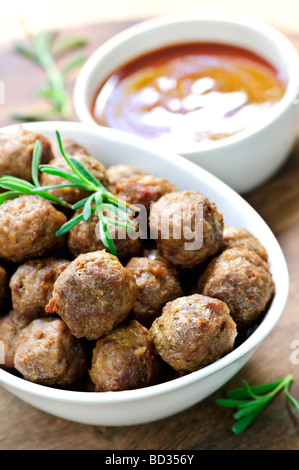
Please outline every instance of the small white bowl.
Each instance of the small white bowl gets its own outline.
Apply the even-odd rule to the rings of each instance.
[[[281,316],[287,299],[289,286],[288,271],[283,253],[271,230],[256,212],[240,195],[206,171],[181,157],[169,152],[159,152],[149,144],[145,145],[143,140],[114,130],[77,123],[56,122],[23,124],[23,127],[40,133],[55,140],[55,129],[61,133],[62,138],[72,138],[83,145],[107,166],[119,163],[127,163],[138,167],[149,173],[155,167],[155,174],[163,176],[175,184],[179,190],[198,190],[216,203],[219,211],[223,212],[225,223],[246,228],[259,238],[269,253],[269,264],[276,287],[276,293],[268,311],[261,323],[248,339],[226,356],[202,369],[180,378],[143,389],[117,392],[81,392],[61,390],[32,383],[0,369],[0,384],[16,396],[37,408],[56,416],[77,422],[94,425],[120,426],[140,424],[164,418],[181,411],[201,401],[220,387],[241,369],[271,331]],[[13,132],[18,127],[14,125],[0,129],[0,132]]]
[[[99,47],[89,58],[79,73],[74,90],[74,104],[78,119],[85,123],[98,125],[91,113],[92,104],[100,84],[104,82],[110,74],[131,60],[150,51],[173,44],[196,41],[221,43],[238,46],[250,50],[267,60],[287,77],[287,85],[284,96],[269,117],[262,119],[247,129],[225,139],[188,148],[176,148],[172,150],[208,170],[240,193],[246,193],[269,179],[280,167],[288,156],[295,142],[298,121],[297,96],[299,81],[299,63],[296,49],[285,36],[269,25],[253,19],[233,14],[221,12],[203,13],[193,13],[168,15],[142,22],[116,35]]]

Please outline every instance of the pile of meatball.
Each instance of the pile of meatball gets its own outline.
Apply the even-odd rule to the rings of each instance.
[[[267,252],[256,237],[243,228],[227,226],[215,203],[198,191],[180,191],[167,179],[146,173],[129,165],[114,165],[107,168],[76,141],[63,140],[65,151],[82,162],[112,193],[137,207],[145,207],[147,228],[155,237],[146,237],[137,230],[132,237],[123,226],[114,232],[114,240],[117,256],[111,254],[101,241],[97,232],[98,219],[95,211],[88,221],[83,220],[64,235],[57,237],[56,232],[66,221],[78,214],[37,195],[25,195],[3,202],[0,206],[0,342],[4,348],[2,368],[29,381],[51,387],[92,392],[120,391],[147,387],[196,371],[220,359],[237,347],[237,336],[243,338],[261,322],[276,291],[267,260]],[[31,163],[34,144],[38,138],[43,146],[43,162],[66,169],[66,163],[53,142],[43,136],[20,127],[15,134],[0,135],[0,176],[11,175],[31,181]],[[52,193],[72,204],[89,195],[78,187],[53,189]],[[190,234],[185,236],[184,204],[189,208],[188,219],[194,239],[200,230],[201,246],[190,247]],[[39,175],[41,185],[65,184],[63,178],[43,173]],[[168,221],[168,237],[163,236],[161,220]],[[197,215],[198,206],[202,209],[200,223]]]

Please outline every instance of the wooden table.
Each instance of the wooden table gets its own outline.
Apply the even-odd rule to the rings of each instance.
[[[278,324],[244,368],[222,388],[204,401],[181,413],[154,423],[122,428],[91,426],[70,422],[47,414],[31,407],[0,387],[0,450],[75,450],[218,450],[222,449],[239,450],[290,450],[299,449],[299,418],[290,407],[281,393],[243,434],[236,436],[231,431],[233,420],[231,410],[218,407],[215,403],[216,399],[225,396],[227,391],[240,385],[245,378],[251,385],[276,380],[290,373],[296,377],[291,389],[293,395],[299,399],[299,364],[291,363],[291,343],[295,340],[299,340],[299,231],[299,145],[279,173],[270,181],[251,193],[246,198],[262,216],[272,229],[280,242],[288,263],[290,278],[290,292],[286,308]],[[11,44],[0,47],[0,80],[4,80],[6,104],[0,106],[0,126],[15,122],[10,117],[10,112],[16,108],[24,109],[36,104],[35,93],[41,82],[43,76],[36,67],[15,53]],[[92,52],[97,46],[117,32],[134,23],[128,22],[99,24],[67,32],[82,34],[90,40],[86,51]],[[299,47],[299,35],[293,34],[289,37]],[[75,77],[73,76],[69,85],[71,93]]]

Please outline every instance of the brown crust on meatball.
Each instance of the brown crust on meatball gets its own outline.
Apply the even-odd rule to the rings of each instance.
[[[79,154],[82,154],[89,155],[89,153],[86,148],[76,141],[70,138],[67,138],[62,140],[62,145],[64,150],[67,155],[72,156]],[[59,155],[61,155],[60,150],[59,151]]]
[[[142,257],[133,257],[125,267],[134,275],[138,290],[137,299],[134,305],[133,312],[134,317],[144,325],[149,326],[156,317],[162,314],[162,309],[167,302],[183,295],[183,290],[180,284],[177,269],[161,258],[153,259]]]
[[[98,227],[98,217],[96,213],[93,213],[88,221],[83,220],[70,230],[67,241],[68,247],[71,254],[76,257],[80,254],[106,249],[100,237]],[[129,231],[122,227],[113,226],[112,224],[109,224],[109,229],[115,245],[117,256],[120,259],[126,261],[132,257],[135,256],[141,255],[143,248],[142,243],[139,237],[137,224],[133,224],[137,227],[137,232]],[[113,212],[104,210],[104,215],[114,220],[121,220]],[[74,217],[82,213],[82,209],[80,209],[75,212]],[[134,223],[134,217],[128,216],[133,221]]]
[[[126,178],[130,177],[134,175],[145,175],[145,173],[139,169],[131,165],[123,164],[117,164],[111,166],[107,168],[108,183],[109,189],[112,193],[115,193],[115,186],[122,180]]]
[[[26,327],[21,332],[17,342],[14,360],[14,366],[23,376],[26,379],[33,382],[50,386],[68,386],[81,379],[87,371],[86,353],[85,348],[81,342],[71,334],[69,330],[62,320],[57,318],[39,318],[34,320]]]
[[[6,201],[0,205],[0,256],[14,262],[22,262],[28,259],[42,256],[53,248],[61,246],[65,242],[65,237],[56,237],[56,232],[67,220],[66,216],[58,210],[48,201],[39,196],[27,195],[23,195],[15,199]]]
[[[5,268],[3,268],[0,264],[0,315],[1,315],[3,307],[4,307],[9,297],[9,288],[8,290],[9,282],[9,277],[8,273]]]
[[[161,363],[150,335],[147,329],[134,319],[129,322],[115,329],[103,338],[98,340],[93,351],[92,360],[92,365],[90,371],[90,377],[95,386],[95,392],[110,391],[115,391],[137,389],[153,385],[157,380],[161,371]]]
[[[58,277],[64,270],[69,265],[70,261],[68,260],[52,258],[45,258],[43,259],[30,260],[19,266],[10,279],[10,285],[12,302],[13,308],[29,318],[33,319],[35,317],[45,314],[45,308],[52,296],[53,288],[55,282]]]
[[[250,251],[254,251],[262,257],[267,262],[268,255],[266,249],[256,237],[252,235],[249,231],[244,228],[224,225],[223,236],[223,249],[233,248],[234,247],[245,248]]]
[[[226,250],[211,261],[203,274],[199,279],[198,286],[201,293],[221,300],[228,305],[232,316],[238,327],[246,327],[251,325],[257,321],[259,317],[265,310],[274,293],[275,287],[274,282],[267,263],[256,253],[243,248],[231,248]]]
[[[10,310],[7,314],[0,318],[0,342],[2,342],[4,346],[4,364],[0,364],[0,367],[4,366],[4,368],[10,369],[14,369],[14,358],[16,346],[17,341],[22,330],[24,328],[30,323],[30,320],[20,313],[14,310]]]
[[[117,257],[103,250],[80,255],[73,261],[69,265],[58,278],[54,285],[52,298],[46,308],[47,313],[57,313],[65,322],[76,337],[85,337],[89,339],[97,339],[108,333],[128,316],[135,302],[137,295],[137,288],[134,277],[120,262]]]
[[[208,198],[197,191],[182,191],[167,194],[163,196],[151,207],[150,222],[151,236],[157,239],[157,246],[163,257],[171,263],[180,268],[192,268],[202,263],[212,256],[218,251],[222,244],[223,222],[222,214],[219,213],[215,204],[210,202]],[[169,233],[163,236],[163,230],[165,230],[165,224],[169,224]],[[198,247],[191,249],[190,244],[198,239]]]
[[[159,200],[164,195],[178,190],[174,185],[164,178],[146,174],[142,175],[138,174],[134,174],[129,177],[123,178],[114,185],[114,192],[119,198],[124,199],[130,204],[141,205],[146,209],[147,213],[149,213],[151,204]]]
[[[53,157],[52,147],[50,142],[46,137],[34,132],[26,130],[20,126],[19,128],[14,134],[0,134],[0,176],[9,175],[17,177],[32,182],[31,170],[32,156],[35,144],[38,139],[41,142],[43,151],[42,152],[42,156],[41,163],[48,163]]]
[[[225,303],[216,299],[211,298],[197,294],[182,297],[166,304],[163,310],[162,315],[155,320],[150,328],[150,332],[157,350],[162,359],[166,362],[174,369],[180,372],[191,372],[199,369],[219,359],[228,353],[233,349],[237,332],[235,323],[230,316],[229,309]]]

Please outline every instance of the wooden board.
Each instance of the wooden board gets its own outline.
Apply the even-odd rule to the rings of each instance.
[[[299,417],[287,403],[283,395],[278,396],[263,412],[249,429],[239,436],[234,435],[230,429],[233,424],[232,411],[216,406],[215,400],[226,395],[227,391],[240,385],[243,378],[251,384],[262,383],[278,379],[290,373],[296,377],[291,391],[299,400],[299,365],[291,363],[291,343],[295,340],[299,340],[299,288],[299,144],[280,172],[270,181],[248,195],[247,199],[271,227],[280,242],[288,263],[290,276],[290,292],[286,308],[278,324],[247,364],[230,382],[204,401],[181,413],[160,421],[143,425],[119,428],[81,425],[49,415],[34,408],[18,399],[0,387],[0,450],[7,450],[145,450],[218,450],[222,449],[239,450],[291,450],[299,448]],[[9,117],[12,110],[33,108],[36,103],[36,92],[43,77],[38,68],[15,53],[11,44],[0,47],[0,79],[5,83],[5,105],[0,105],[0,126],[15,122]],[[87,49],[89,53],[114,34],[135,22],[99,24],[67,32],[67,34],[82,34],[90,40]],[[290,38],[299,49],[299,35],[293,34]],[[75,77],[74,75],[68,86],[71,93]]]

